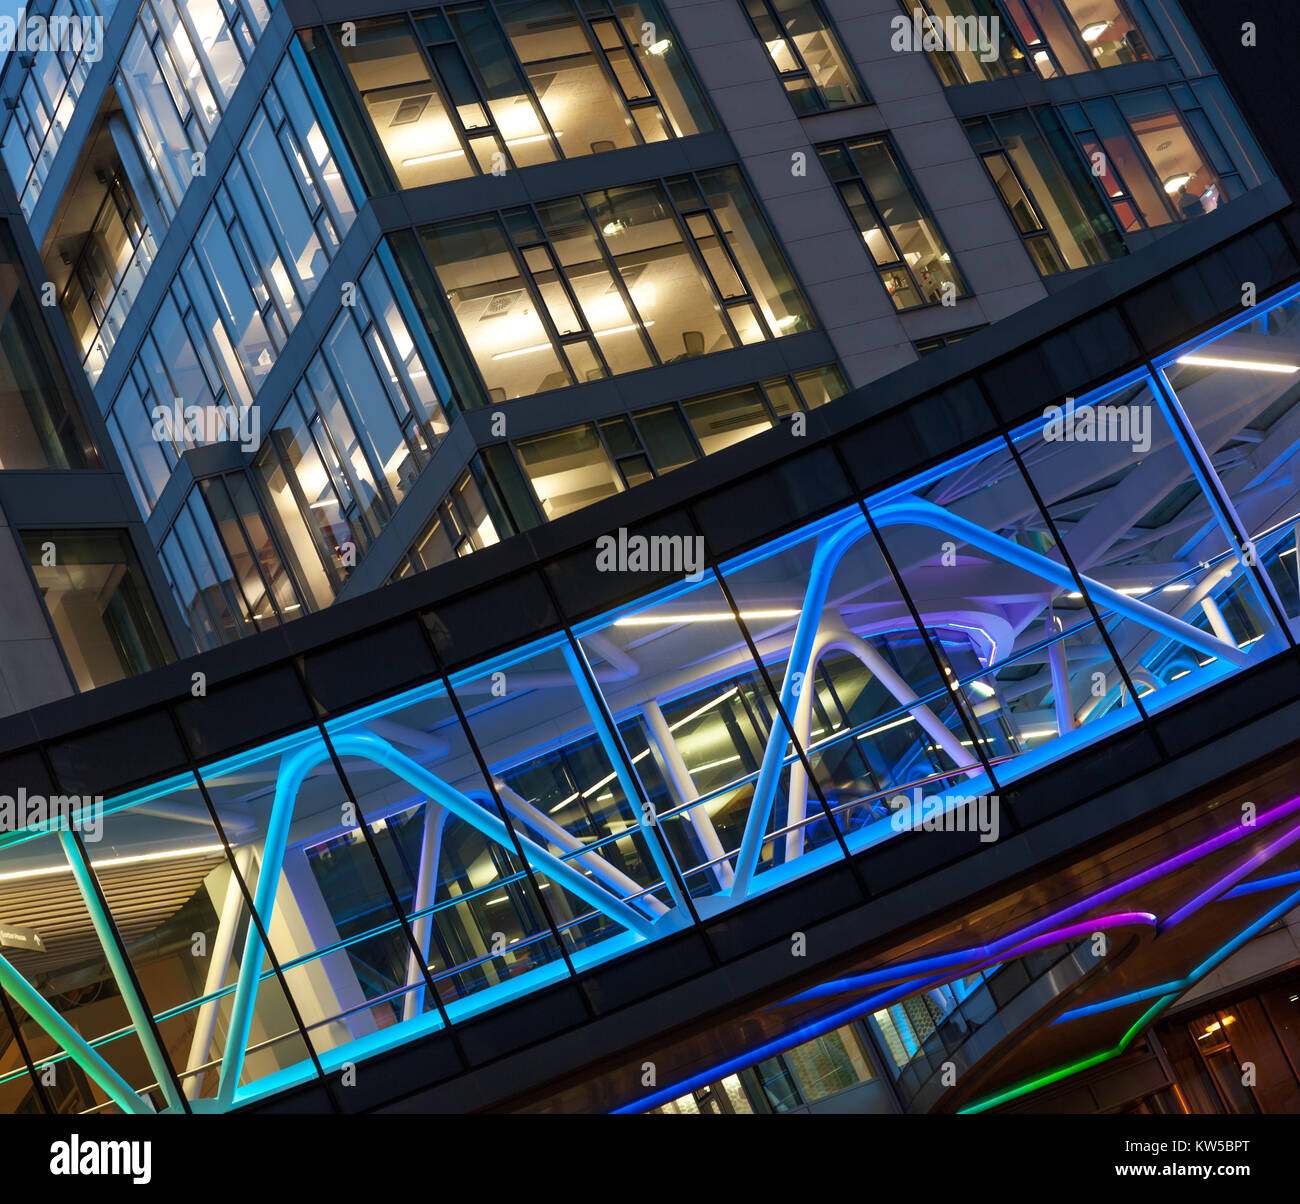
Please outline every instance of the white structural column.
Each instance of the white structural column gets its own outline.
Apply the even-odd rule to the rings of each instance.
[[[423,967],[428,965],[434,913],[419,914],[432,907],[436,895],[442,836],[447,814],[444,808],[430,800],[426,800],[417,880],[412,909],[418,915],[412,922],[412,933],[419,951],[419,957],[413,949],[408,955],[402,1013],[403,1022],[418,1016],[423,1012],[425,989]]]
[[[797,705],[792,720],[795,737],[806,750],[810,740],[815,673],[821,659],[828,651],[839,650],[856,657],[962,771],[973,777],[983,771],[979,761],[919,698],[904,680],[869,643],[849,630],[838,610],[832,606],[824,611],[798,695]],[[786,826],[786,862],[802,855],[808,784],[803,761],[798,759],[789,766],[790,780]]]
[[[204,997],[211,996],[224,986],[242,912],[243,896],[240,889],[239,876],[247,880],[251,859],[250,847],[245,845],[235,851],[235,864],[239,873],[229,872],[203,988]],[[182,1090],[188,1100],[199,1099],[204,1074],[200,1069],[210,1058],[213,1038],[221,1000],[209,999],[199,1009],[185,1071],[182,1077]]]
[[[692,803],[699,799],[699,794],[659,704],[655,699],[650,699],[641,704],[641,711],[647,725],[651,739],[661,755],[661,760],[667,772],[668,782],[680,805]],[[723,846],[709,816],[702,805],[691,808],[687,814],[708,861],[712,862],[714,875],[722,889],[731,887],[734,875]]]
[[[582,852],[586,847],[583,841],[574,836],[500,780],[495,780],[496,791],[507,811],[566,854],[578,853],[572,860],[587,868],[608,887],[625,900],[635,897],[635,905],[640,906],[658,916],[666,913],[669,909],[652,895],[644,893],[645,888],[630,877],[610,864],[596,851]],[[493,805],[488,797],[487,806]]]
[[[1235,645],[1236,641],[1232,635],[1216,599],[1211,595],[1207,594],[1201,601],[1201,607],[1215,636],[1227,643]]]
[[[1048,648],[1048,658],[1058,735],[1064,735],[1074,730],[1076,725],[1071,699],[1067,658],[1064,640],[1055,638],[1062,630],[1062,623],[1054,614],[1049,603],[1046,619],[1047,638],[1053,641]]]

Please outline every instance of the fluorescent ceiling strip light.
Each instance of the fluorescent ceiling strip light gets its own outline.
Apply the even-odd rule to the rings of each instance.
[[[615,620],[614,626],[651,626],[695,622],[721,622],[734,620],[734,614],[728,612],[703,612],[658,616],[629,616]],[[797,617],[800,612],[796,609],[774,609],[770,610],[740,611],[740,617],[747,620]]]
[[[1181,357],[1175,361],[1183,365],[1228,368],[1282,374],[1294,374],[1300,371],[1300,366],[1270,361],[1233,359],[1215,356],[1193,354]]]
[[[149,862],[222,853],[225,849],[220,843],[181,850],[168,850],[152,853],[118,857],[91,861],[91,867],[95,869],[110,868]],[[0,874],[0,882],[22,880],[54,875],[71,871],[71,866],[65,864]]]

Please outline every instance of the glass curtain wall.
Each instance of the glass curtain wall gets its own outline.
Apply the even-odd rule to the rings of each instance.
[[[32,70],[14,98],[0,138],[0,153],[14,185],[24,216],[31,217],[87,79],[92,64],[86,59],[85,44],[35,56]],[[115,0],[56,0],[47,13],[50,22],[63,18],[87,21],[101,19],[106,25],[116,9]]]
[[[127,941],[153,1010],[176,1030],[163,1037],[176,1074],[225,1108],[482,1012],[893,837],[909,825],[898,799],[925,798],[929,815],[950,813],[1287,649],[1300,627],[1294,422],[1300,389],[1300,302],[1295,289],[1122,378],[868,497],[695,573],[668,535],[636,554],[657,556],[660,588],[594,614],[588,585],[567,620],[517,579],[504,594],[444,603],[421,617],[429,639],[401,692],[333,711],[320,721],[285,719],[289,734],[234,754],[198,755],[186,771],[108,801],[115,855],[149,851],[147,864],[185,868],[162,920],[246,930],[228,958],[197,973],[159,970],[178,947],[159,939]],[[74,924],[67,944],[50,949],[48,991],[99,954]],[[20,836],[0,842],[0,877],[49,867],[45,850]],[[925,1014],[903,1011],[918,1049],[960,1004],[955,996]],[[118,926],[141,933],[128,904],[139,868],[104,893]],[[260,897],[262,930],[245,926],[231,872]],[[148,1092],[150,1078],[116,1034],[131,1085]],[[498,603],[518,618],[522,643],[485,618]],[[215,611],[230,583],[198,582]],[[223,837],[208,831],[207,794]]]
[[[456,219],[423,229],[420,234],[468,349],[493,403],[779,337],[814,327],[812,315],[737,168],[727,167],[657,182],[624,186],[492,214]]]
[[[502,0],[365,20],[332,28],[326,38],[313,31],[303,34],[326,90],[337,92],[342,77],[324,57],[337,52],[352,94],[334,96],[343,111],[361,109],[399,187],[404,189],[687,136],[712,129],[715,125],[672,31],[654,0],[598,0],[580,5],[573,0]]]
[[[214,429],[209,423],[158,425],[160,413],[173,412],[178,400],[184,412],[246,411],[338,250],[356,214],[353,196],[343,177],[352,168],[335,157],[292,57],[285,57],[241,139],[237,153],[216,194],[108,410],[108,424],[143,512],[150,513],[180,453],[196,442],[192,432]]]
[[[115,87],[165,218],[172,219],[193,177],[200,172],[204,155],[271,13],[263,0],[145,0],[120,63]]]

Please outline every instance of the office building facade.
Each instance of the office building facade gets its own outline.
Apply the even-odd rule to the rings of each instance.
[[[0,481],[25,607],[1,739],[6,798],[73,801],[76,823],[15,822],[0,837],[5,1109],[76,1111],[411,1108],[568,1111],[981,1110],[1021,1107],[1096,1073],[1095,1105],[1202,1110],[1294,1109],[1294,961],[1275,949],[1298,897],[1283,726],[1297,686],[1297,235],[1284,171],[1265,155],[1186,11],[1172,0],[799,0],[487,0],[414,10],[326,3],[82,3],[53,10],[98,23],[99,45],[9,58],[0,152],[10,179],[13,415]],[[1277,1078],[1253,1096],[1230,1091],[1229,1059],[1257,1061],[1268,1037]]]

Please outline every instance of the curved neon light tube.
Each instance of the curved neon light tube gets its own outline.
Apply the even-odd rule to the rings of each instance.
[[[944,973],[902,983],[775,1039],[639,1100],[613,1110],[611,1114],[635,1114],[648,1111],[710,1082],[823,1035],[853,1020],[927,988],[950,980],[951,974]],[[1070,940],[1077,930],[1089,931],[1101,927],[1120,927],[1135,923],[1149,926],[1155,919],[1148,913],[1119,913],[1114,916],[1100,918],[1086,924],[1060,930],[1059,941]],[[1044,934],[1045,939],[1032,945],[1034,949],[1053,943],[1057,934]],[[993,961],[975,964],[969,972],[998,963]],[[1019,952],[1027,953],[1033,950],[1027,946]]]
[[[337,754],[358,756],[379,765],[426,794],[434,802],[496,842],[513,851],[513,838],[502,821],[371,732],[339,733],[330,737]],[[329,751],[321,740],[283,756],[278,774],[254,901],[256,914],[266,922],[272,916],[297,793],[311,770],[329,758]],[[240,968],[223,1057],[218,1100],[223,1107],[231,1106],[244,1059],[265,948],[256,925],[250,924]],[[518,839],[530,863],[597,910],[641,936],[651,937],[655,926],[639,912],[521,833]]]
[[[907,496],[869,508],[876,526],[916,525],[951,535],[1066,590],[1075,590],[1077,582],[1067,566],[986,530],[976,524],[923,499]],[[848,550],[871,530],[865,516],[850,515],[842,526],[820,537],[809,573],[809,579],[780,693],[781,708],[789,714],[809,673],[811,656],[834,572]],[[739,852],[730,897],[737,900],[746,897],[757,866],[775,796],[775,790],[789,737],[783,724],[774,724],[764,754]],[[1241,666],[1249,662],[1248,654],[1162,611],[1081,574],[1080,579],[1092,597],[1106,602],[1111,609],[1178,642]]]
[[[106,1093],[127,1114],[150,1114],[153,1110],[108,1063],[43,997],[4,957],[0,955],[0,985],[68,1054]]]

